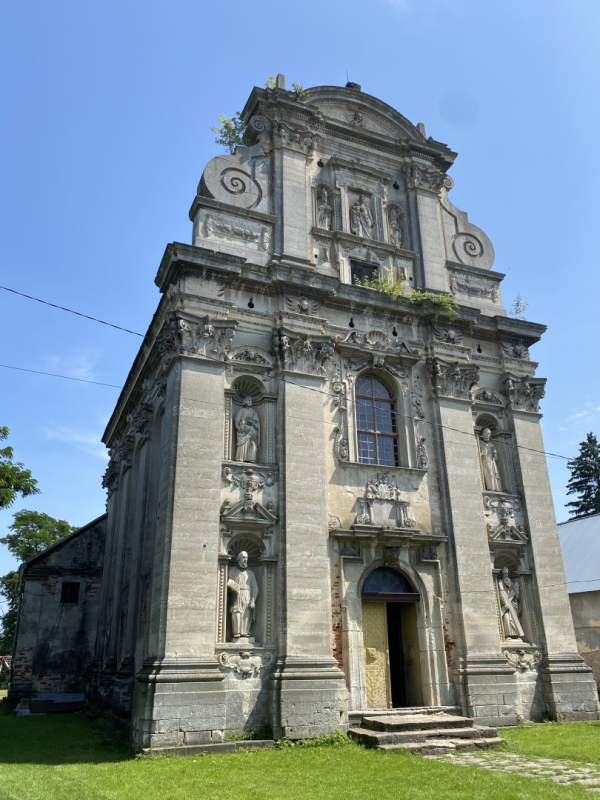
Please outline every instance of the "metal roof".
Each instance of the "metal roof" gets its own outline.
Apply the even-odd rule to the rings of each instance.
[[[558,524],[558,529],[563,558],[568,590],[569,594],[591,591],[600,591],[600,513],[588,516],[577,518]]]

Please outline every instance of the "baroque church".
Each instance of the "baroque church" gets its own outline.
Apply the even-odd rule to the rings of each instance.
[[[243,112],[247,145],[208,161],[190,209],[192,244],[168,244],[155,280],[162,298],[104,435],[111,459],[104,480],[108,495],[103,570],[92,596],[98,598],[84,683],[89,700],[131,721],[135,749],[221,742],[225,733],[270,726],[277,737],[304,738],[344,729],[368,709],[455,707],[481,724],[497,726],[542,719],[597,719],[597,693],[592,674],[577,652],[540,427],[544,383],[530,354],[546,327],[506,316],[491,240],[451,203],[453,151],[356,84],[314,87],[300,100],[279,75],[275,88],[253,88]]]

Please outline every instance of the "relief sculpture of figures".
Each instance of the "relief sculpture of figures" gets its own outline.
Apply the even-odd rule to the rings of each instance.
[[[318,218],[318,227],[324,229],[331,230],[332,216],[332,210],[328,200],[328,190],[323,186],[321,193],[321,197],[317,206]]]
[[[371,230],[373,226],[373,218],[371,212],[365,202],[365,195],[361,194],[358,200],[351,209],[351,229],[354,234],[366,238],[371,238]]]
[[[233,594],[230,608],[233,639],[237,640],[241,637],[249,637],[251,625],[255,619],[255,605],[259,591],[257,582],[253,572],[247,568],[248,562],[248,554],[242,550],[237,557],[237,567],[232,567],[229,572],[229,577],[227,585]]]
[[[525,635],[519,618],[520,608],[519,598],[520,596],[520,586],[518,580],[513,581],[509,574],[508,567],[502,568],[502,575],[498,579],[498,586],[501,610],[502,629],[505,640],[523,640]]]
[[[244,401],[243,406],[237,413],[235,417],[235,425],[237,436],[236,461],[251,462],[256,462],[258,447],[260,443],[260,423],[258,415],[252,407],[252,401],[250,397],[246,397]]]
[[[491,441],[491,432],[489,428],[485,428],[481,434],[479,445],[484,481],[485,490],[499,492],[503,491],[500,475],[497,462],[498,456],[496,447]]]

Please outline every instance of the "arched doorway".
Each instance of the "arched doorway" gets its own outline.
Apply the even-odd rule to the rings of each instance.
[[[423,700],[417,628],[417,604],[421,597],[410,584],[406,577],[392,567],[380,567],[369,574],[365,581],[362,592],[362,609],[367,708],[390,708],[422,705]]]

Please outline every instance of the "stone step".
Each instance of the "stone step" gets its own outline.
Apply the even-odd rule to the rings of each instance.
[[[399,744],[388,744],[380,745],[378,749],[382,749],[393,752],[403,750],[424,755],[441,755],[456,751],[466,752],[486,749],[502,744],[505,740],[497,736],[492,738],[460,739],[427,739],[422,742],[410,742]]]
[[[367,729],[379,731],[392,732],[407,730],[421,730],[451,728],[472,728],[474,724],[472,718],[442,714],[428,715],[422,714],[398,715],[382,717],[364,717],[362,725]]]
[[[463,728],[449,728],[422,730],[392,731],[385,732],[375,731],[363,728],[351,728],[347,733],[354,739],[368,746],[375,747],[411,743],[422,743],[430,739],[443,740],[449,739],[472,740],[497,738],[497,730],[493,728],[477,727]]]
[[[366,709],[354,711],[350,711],[348,715],[351,725],[358,726],[361,724],[364,717],[412,716],[416,714],[430,715],[444,713],[450,715],[461,715],[461,711],[460,706],[418,706],[416,707],[401,707],[389,709]]]
[[[147,755],[173,755],[182,756],[217,753],[233,753],[240,749],[260,749],[271,748],[275,746],[275,740],[241,740],[243,741],[228,742],[198,745],[187,745],[173,746],[158,748],[145,748],[141,751]]]

